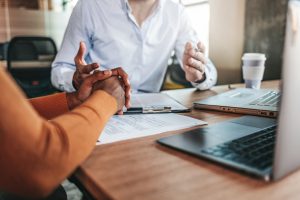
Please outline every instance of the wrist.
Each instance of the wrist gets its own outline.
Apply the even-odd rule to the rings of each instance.
[[[75,90],[78,90],[78,84],[73,77],[72,84]]]
[[[72,79],[72,84],[76,91],[77,90],[78,90],[80,85],[78,79],[78,74],[76,70],[75,72]]]
[[[204,72],[201,79],[194,82],[198,84],[199,84],[205,81],[206,80],[206,76],[205,72]]]
[[[71,110],[78,106],[83,102],[79,100],[77,96],[77,92],[73,92],[71,93],[66,93],[66,96],[69,109]]]

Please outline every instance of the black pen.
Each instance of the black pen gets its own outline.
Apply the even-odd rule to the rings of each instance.
[[[131,107],[128,109],[127,110],[125,113],[129,114],[134,113],[143,113],[143,108],[141,107]]]
[[[151,113],[168,113],[172,112],[172,108],[169,106],[149,106],[145,107],[132,107],[126,110],[128,111],[124,112],[127,114],[142,113],[146,113],[144,114]]]

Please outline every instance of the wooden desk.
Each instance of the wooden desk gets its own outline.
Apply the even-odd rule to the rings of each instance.
[[[254,179],[217,165],[162,146],[156,143],[157,139],[166,136],[184,132],[184,130],[179,131],[170,132],[144,138],[135,139],[96,147],[96,148],[87,160],[76,172],[75,176],[96,199],[156,199],[160,200],[171,199],[198,199],[221,200],[228,199],[232,200],[237,199],[250,199],[248,200],[273,199],[283,200],[292,199],[300,199],[300,171],[291,175],[280,181],[275,183],[265,183],[262,181]],[[187,89],[165,92],[187,106],[191,106],[193,101],[203,98],[228,90],[228,86],[218,86],[209,91],[200,92],[193,89]],[[207,111],[192,110],[188,115],[206,121],[210,124],[241,116],[242,115]],[[279,82],[264,82],[263,87],[268,88],[278,88]],[[240,87],[243,85],[235,85],[232,87]]]

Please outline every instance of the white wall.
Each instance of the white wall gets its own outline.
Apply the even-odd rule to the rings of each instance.
[[[9,40],[10,36],[10,31],[9,26],[10,22],[9,21],[9,17],[6,16],[9,16],[9,9],[7,8],[0,8],[0,42],[3,42]]]
[[[0,42],[2,41],[6,41],[7,36],[6,25],[5,9],[1,8],[0,9]]]
[[[244,41],[244,32],[245,10],[245,0],[228,0],[224,1],[220,0],[209,0],[210,6],[210,23],[209,46],[210,44],[209,53],[210,57],[217,67],[219,75],[218,84],[236,83],[241,81],[241,57],[243,53]]]
[[[199,40],[205,44],[207,50],[209,50],[209,24],[210,12],[210,8],[209,4],[197,4],[199,5],[190,6],[186,7],[187,11],[188,11],[189,17],[193,26],[199,37]]]

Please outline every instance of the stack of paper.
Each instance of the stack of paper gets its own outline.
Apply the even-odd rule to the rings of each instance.
[[[133,115],[113,116],[107,124],[100,136],[97,144],[102,144],[109,143],[135,138],[147,136],[161,133],[169,131],[173,131],[192,127],[207,124],[206,122],[192,118],[181,115],[175,114],[144,114],[142,115]]]

